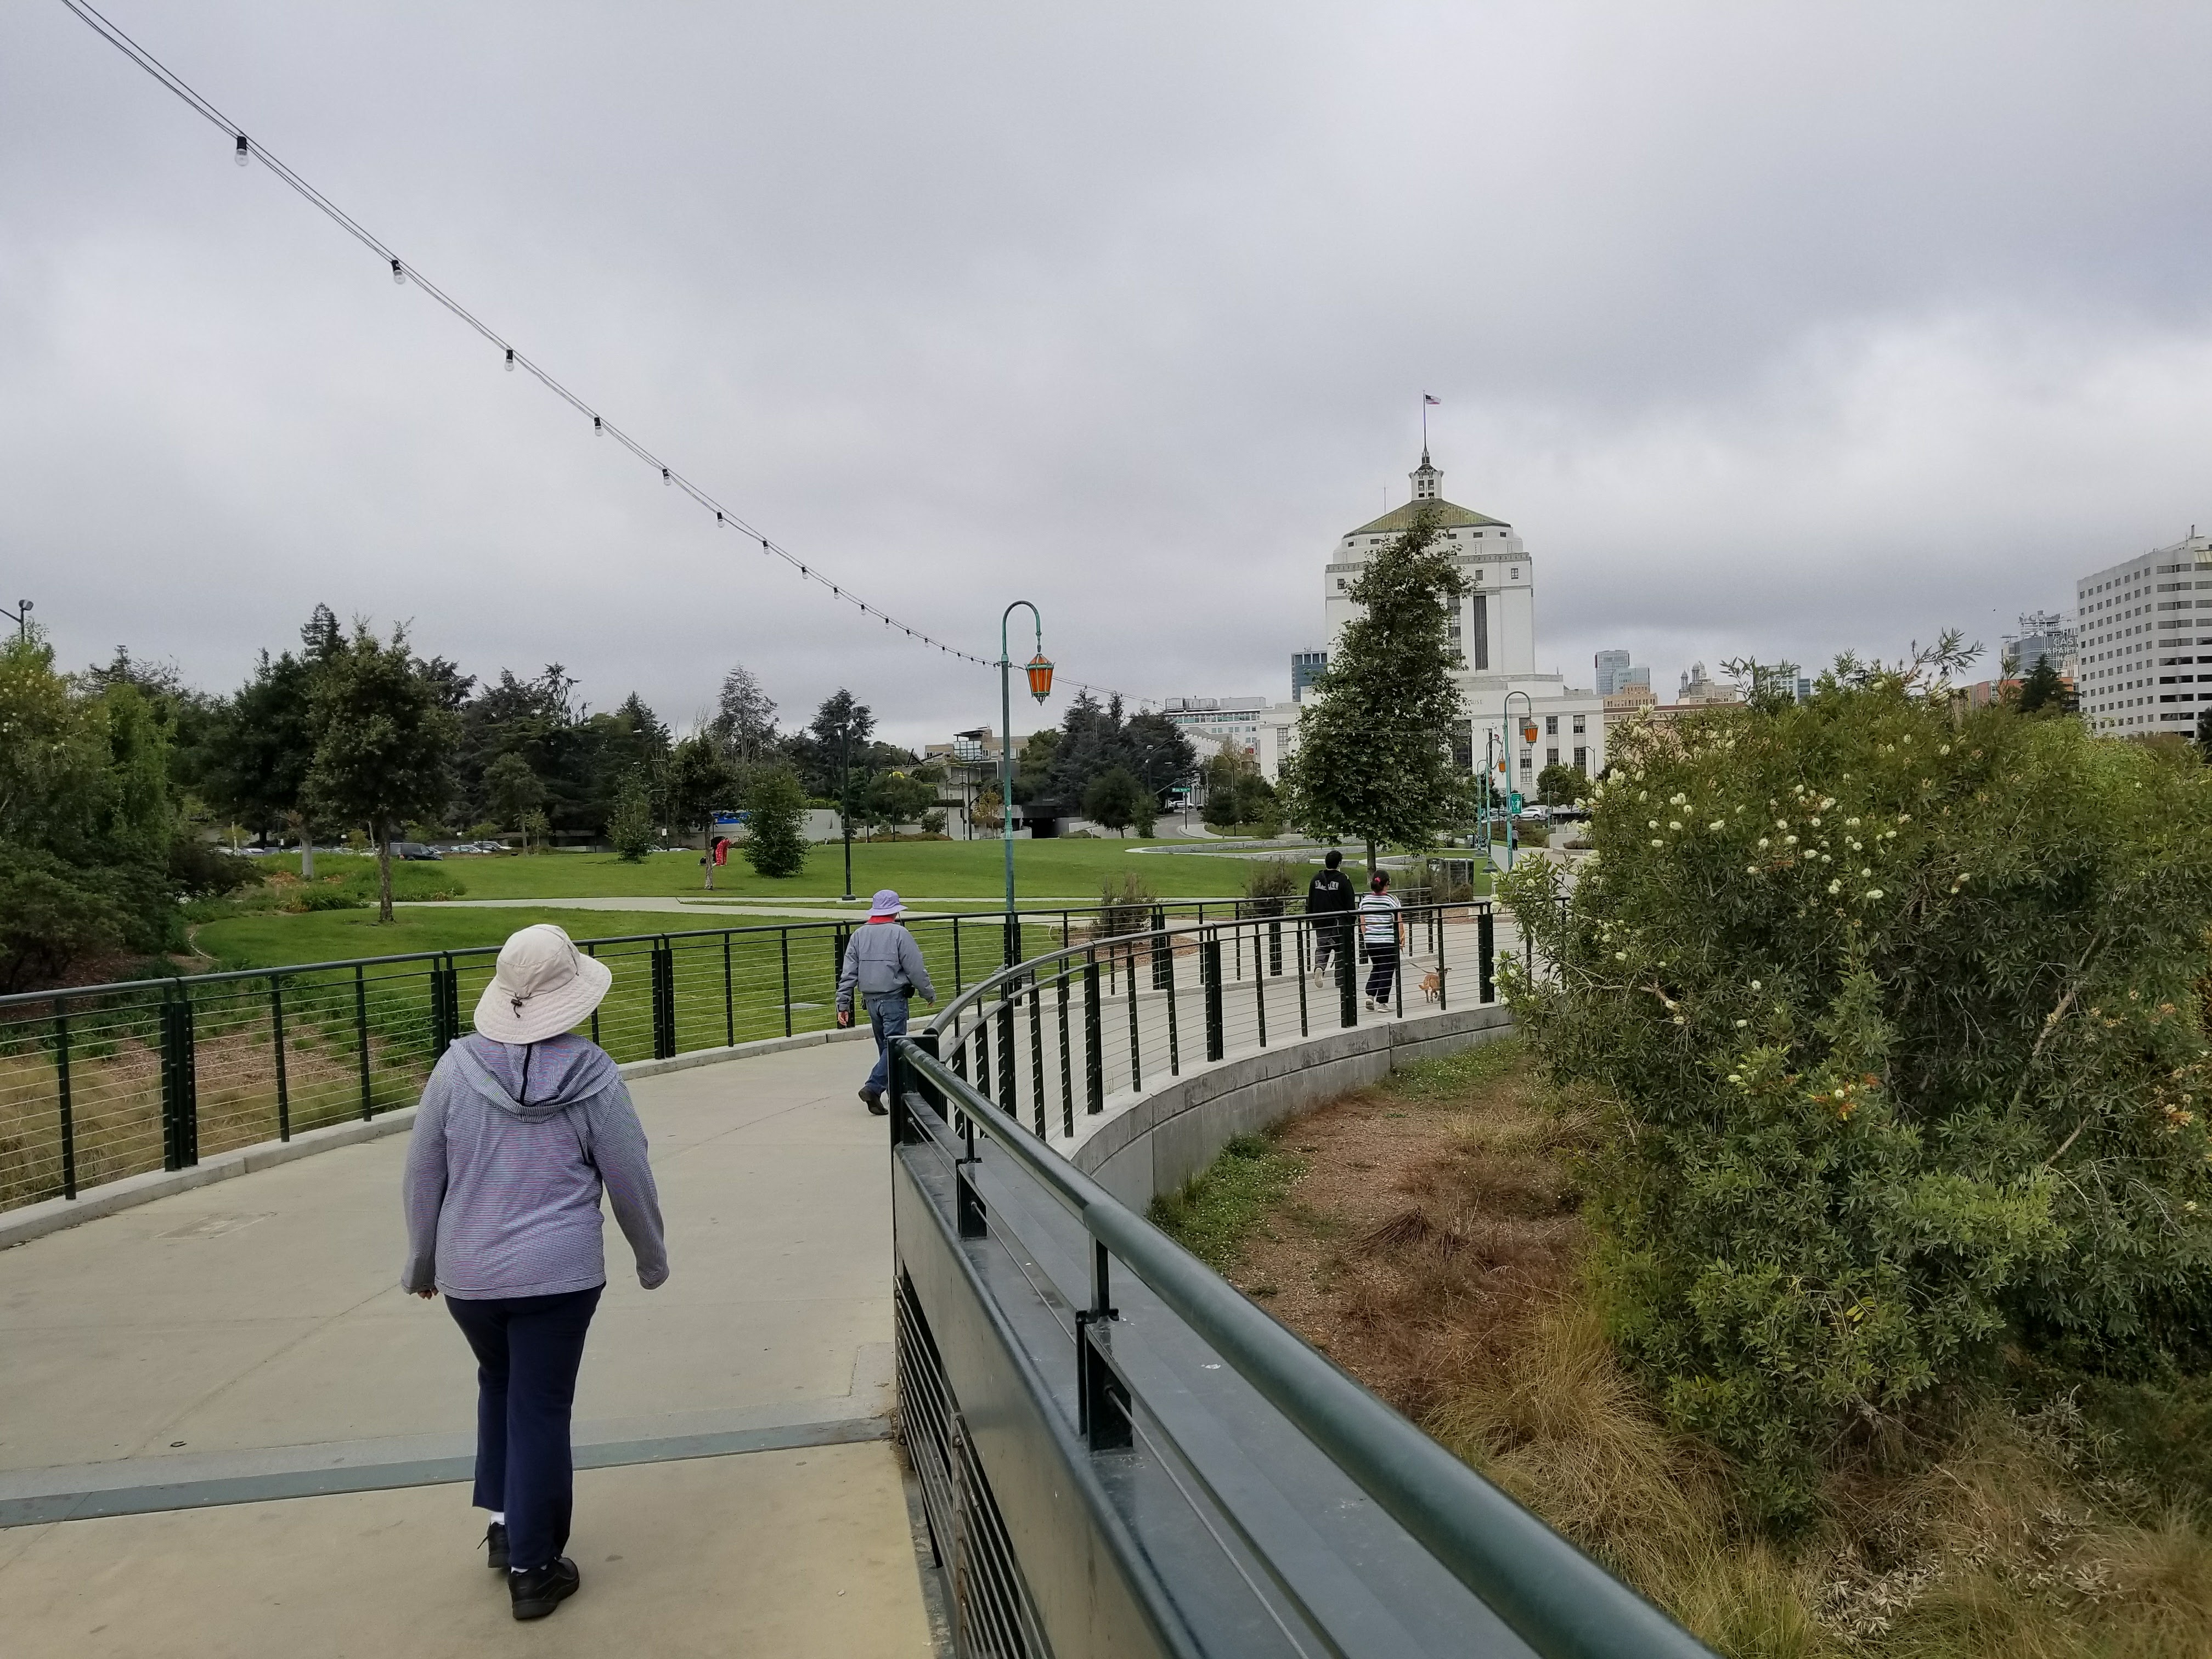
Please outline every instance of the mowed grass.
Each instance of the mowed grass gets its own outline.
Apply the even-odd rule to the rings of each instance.
[[[278,913],[237,916],[204,924],[195,931],[194,944],[225,969],[278,967],[498,945],[521,927],[550,921],[581,940],[749,925],[744,918],[722,919],[708,911],[696,917],[688,913],[513,907],[487,908],[410,906],[396,910],[393,923],[379,924],[374,908],[293,915]]]
[[[696,850],[653,854],[637,863],[625,863],[611,854],[554,852],[529,856],[455,854],[434,867],[459,877],[469,898],[703,897],[703,872]],[[1194,854],[1138,855],[1135,848],[1195,843],[1131,840],[1020,842],[1014,848],[1018,896],[1084,898],[1096,896],[1104,881],[1128,871],[1165,897],[1224,896],[1243,891],[1247,860]],[[980,841],[854,842],[853,891],[860,896],[887,886],[915,897],[988,900],[1004,892],[1001,843]],[[781,881],[759,877],[738,855],[714,874],[716,898],[836,900],[845,891],[842,845],[817,845],[801,874]],[[367,862],[340,855],[318,854],[319,878]],[[297,855],[286,854],[259,861],[266,868],[297,872]]]

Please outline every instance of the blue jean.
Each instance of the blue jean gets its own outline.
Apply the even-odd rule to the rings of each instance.
[[[877,1044],[878,1057],[864,1087],[870,1091],[881,1092],[887,1087],[889,1045],[891,1038],[905,1034],[908,1024],[910,998],[884,995],[869,1000],[868,1019]]]
[[[478,1359],[478,1437],[472,1501],[477,1508],[505,1512],[511,1568],[526,1571],[547,1565],[561,1554],[569,1534],[574,1495],[570,1423],[574,1387],[586,1337],[604,1285],[583,1291],[531,1297],[487,1299],[446,1298],[447,1308]]]

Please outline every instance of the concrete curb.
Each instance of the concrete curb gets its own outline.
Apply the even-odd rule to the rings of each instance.
[[[411,1126],[416,1109],[407,1106],[373,1117],[301,1132],[288,1140],[264,1141],[214,1157],[188,1169],[147,1172],[84,1190],[75,1200],[54,1198],[0,1215],[0,1250],[173,1194],[325,1152],[406,1132]],[[618,1067],[626,1081],[708,1065],[756,1057],[832,1042],[869,1039],[870,1029],[860,1024],[849,1030],[817,1031],[692,1052],[664,1060],[635,1062]]]

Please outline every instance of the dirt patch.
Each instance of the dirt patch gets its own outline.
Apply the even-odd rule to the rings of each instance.
[[[1282,1195],[1245,1234],[1227,1269],[1231,1280],[1406,1413],[1421,1421],[1444,1403],[1442,1388],[1467,1373],[1474,1352],[1508,1340],[1570,1283],[1583,1239],[1577,1196],[1559,1152],[1585,1126],[1557,1112],[1531,1079],[1517,1044],[1497,1044],[1391,1079],[1328,1104],[1285,1128],[1274,1139],[1298,1164]]]

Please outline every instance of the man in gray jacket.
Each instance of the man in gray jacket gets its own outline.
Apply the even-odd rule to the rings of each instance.
[[[876,1063],[858,1094],[872,1115],[886,1114],[882,1095],[888,1080],[889,1040],[906,1031],[910,997],[917,994],[934,1004],[934,991],[916,941],[897,921],[904,908],[895,890],[878,890],[873,896],[868,922],[854,932],[845,952],[837,984],[837,1024],[841,1028],[852,1024],[855,989],[863,996],[878,1051]]]

